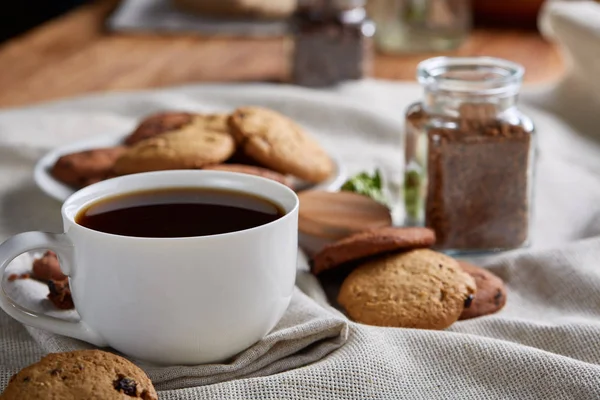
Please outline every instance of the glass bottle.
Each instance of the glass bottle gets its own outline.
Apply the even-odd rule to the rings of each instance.
[[[422,62],[418,67],[417,77],[424,90],[423,100],[410,106],[406,112],[405,173],[404,194],[407,225],[426,225],[436,232],[438,248],[451,252],[481,252],[516,248],[528,244],[531,210],[535,139],[533,122],[517,109],[517,100],[524,70],[520,65],[505,60],[485,57],[463,58],[438,57]]]
[[[384,53],[395,53],[451,50],[459,47],[471,31],[471,24],[472,16],[470,0],[369,0],[368,11],[370,18],[375,22],[377,29],[375,36],[376,47]]]
[[[369,75],[372,65],[373,51],[372,40],[375,30],[375,25],[367,17],[365,6],[365,0],[304,0],[299,3],[298,10],[294,18],[294,47],[292,59],[292,82],[301,86],[320,87],[334,85],[347,80],[357,80]]]

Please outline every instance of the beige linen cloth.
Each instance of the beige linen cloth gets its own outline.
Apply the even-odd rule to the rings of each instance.
[[[600,146],[594,132],[580,132],[536,106],[552,96],[542,87],[523,95],[524,110],[536,120],[539,134],[539,157],[536,190],[533,248],[479,259],[509,284],[508,304],[500,314],[457,323],[445,332],[370,327],[348,322],[348,330],[334,310],[317,306],[325,300],[319,285],[307,273],[299,272],[298,284],[306,294],[296,292],[293,304],[278,328],[263,341],[227,364],[195,367],[144,367],[154,379],[162,399],[508,399],[600,399],[600,171]],[[403,108],[421,94],[417,85],[366,81],[346,85],[330,93],[283,86],[255,85],[210,85],[143,92],[104,95],[0,112],[0,226],[2,238],[26,230],[60,231],[59,204],[41,193],[32,182],[32,168],[37,158],[50,148],[76,139],[131,129],[138,117],[158,109],[177,108],[211,111],[226,110],[242,104],[258,104],[278,109],[297,119],[345,161],[350,173],[379,166],[391,181],[401,175],[401,124]],[[0,311],[0,388],[15,371],[37,360],[45,352],[76,348],[79,342],[25,328]],[[589,115],[591,121],[598,121],[598,115]]]

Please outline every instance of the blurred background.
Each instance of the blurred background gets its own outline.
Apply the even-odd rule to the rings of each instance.
[[[469,56],[486,55],[504,58],[523,64],[527,68],[526,82],[547,82],[557,79],[564,71],[564,63],[557,47],[538,31],[539,15],[551,0],[225,0],[23,0],[16,2],[3,2],[0,18],[0,90],[0,106],[17,105],[90,92],[165,86],[196,82],[265,81],[290,83],[310,87],[328,87],[345,81],[371,77],[396,80],[413,80],[417,63],[435,55]]]
[[[544,0],[505,0],[501,1],[491,0],[440,0],[436,1],[424,0],[366,0],[366,6],[372,8],[376,18],[384,10],[389,9],[388,17],[397,17],[400,21],[404,18],[399,15],[393,16],[392,12],[404,7],[408,8],[406,14],[410,14],[412,10],[432,7],[445,8],[443,7],[459,8],[464,7],[472,11],[475,26],[517,27],[535,30],[537,14]],[[5,2],[0,17],[0,40],[4,41],[20,34],[81,5],[92,2],[94,0],[22,0],[17,2]],[[195,3],[229,3],[234,4],[235,2],[227,0],[189,0],[178,2],[182,5]],[[221,10],[220,14],[227,14],[227,5]],[[203,13],[210,15],[211,11],[207,8]],[[264,3],[275,2],[279,0],[268,0]],[[179,3],[175,0],[175,4]]]

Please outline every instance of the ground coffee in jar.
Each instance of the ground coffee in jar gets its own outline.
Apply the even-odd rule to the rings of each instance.
[[[421,63],[418,69],[418,77],[425,90],[425,100],[409,107],[406,119],[406,139],[405,202],[408,225],[426,225],[436,231],[438,248],[458,252],[500,250],[520,247],[528,243],[531,212],[532,184],[534,158],[533,123],[516,109],[516,101],[523,74],[523,67],[507,61],[488,58],[435,58]]]
[[[375,26],[367,17],[365,7],[365,0],[304,0],[299,3],[298,11],[293,19],[293,27],[292,82],[299,85],[313,87],[320,87],[334,85],[343,81],[360,79],[369,74],[372,61],[372,40],[375,30]]]

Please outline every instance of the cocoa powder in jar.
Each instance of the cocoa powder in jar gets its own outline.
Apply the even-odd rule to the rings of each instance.
[[[529,224],[531,135],[527,128],[496,119],[496,111],[493,105],[476,105],[464,104],[460,110],[460,118],[453,129],[430,127],[427,131],[428,149],[427,168],[428,174],[427,193],[425,203],[425,224],[436,232],[437,246],[444,249],[467,250],[511,249],[521,246],[528,240]]]
[[[372,39],[376,26],[365,16],[364,1],[348,0],[333,1],[313,0],[303,0],[299,5],[298,10],[293,18],[294,36],[291,77],[292,83],[303,86],[312,87],[320,87],[331,86],[349,80],[357,80],[369,75],[371,71],[373,54]]]

